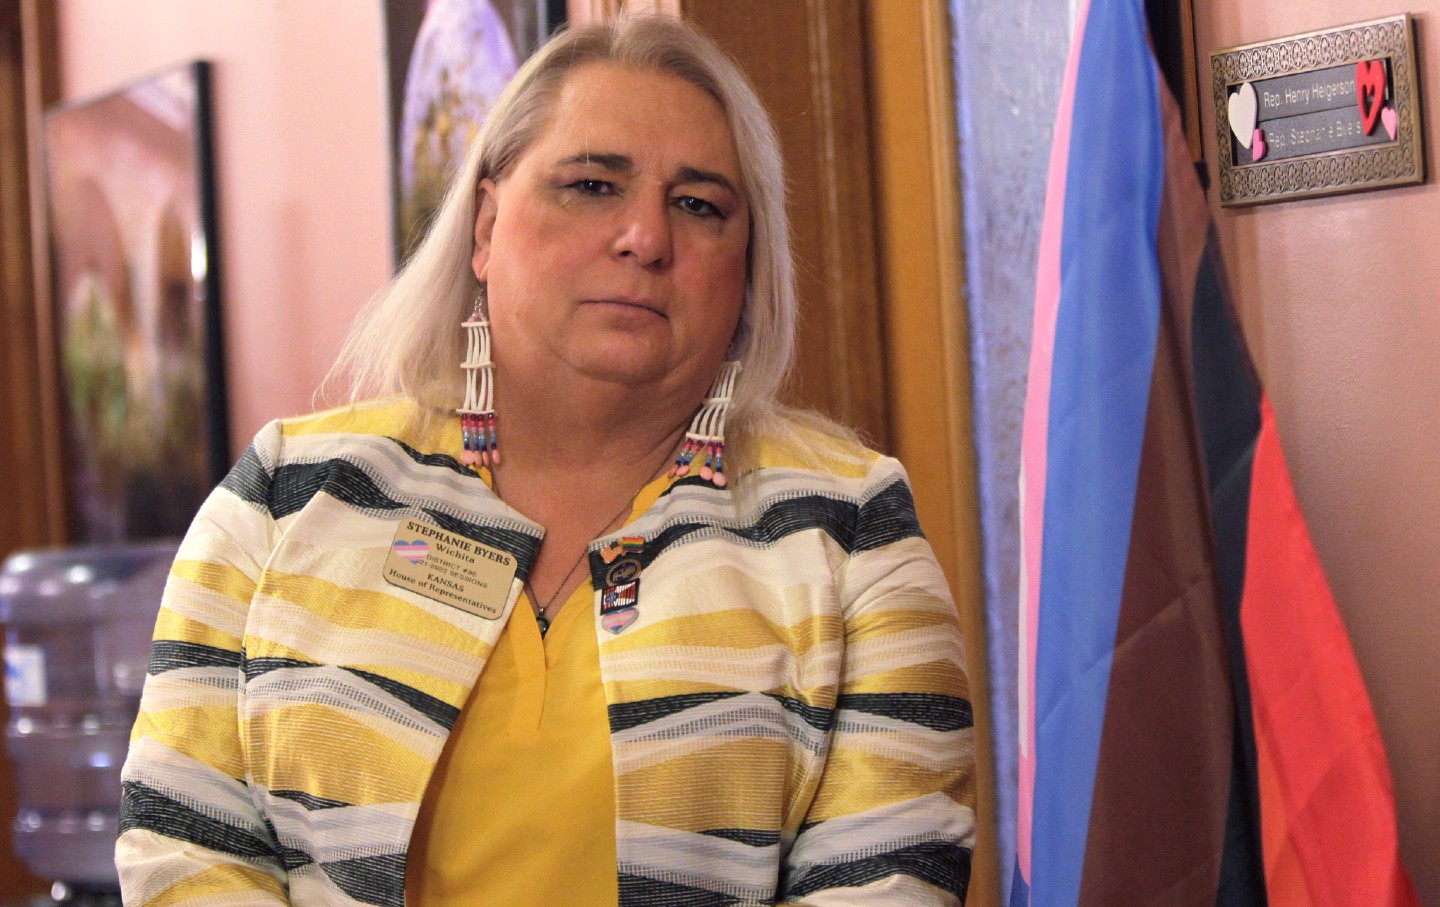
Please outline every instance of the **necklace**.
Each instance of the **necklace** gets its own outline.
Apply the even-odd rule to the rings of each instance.
[[[527,578],[524,586],[530,597],[540,634],[543,641],[552,621],[547,616],[550,609],[565,591],[576,571],[586,559],[589,552],[588,543],[571,566],[555,591],[544,604],[540,605],[533,586]],[[591,534],[593,539],[603,534],[631,507],[640,493],[664,468],[674,453],[670,453],[661,462],[661,470],[654,471],[644,478],[635,491],[607,521]],[[501,496],[498,472],[492,471],[492,488],[497,498]]]
[[[538,597],[532,584],[527,579],[524,585],[529,594],[540,634],[543,641],[552,621],[547,615],[550,609],[566,590],[572,577],[586,559],[589,552],[588,544],[582,550],[554,592],[544,604],[540,606]],[[613,515],[592,534],[592,538],[604,534],[634,503],[636,497],[651,480],[653,476],[646,478],[633,495],[629,497]]]
[[[540,605],[533,586],[527,580],[525,584],[530,596],[540,634],[543,640],[548,631],[551,622],[547,614],[550,608],[566,590],[575,572],[588,557],[588,544],[581,552],[555,591],[544,604]],[[633,506],[635,496],[631,496],[621,506],[591,537],[594,537],[604,533],[625,511]],[[640,492],[637,488],[636,496]]]

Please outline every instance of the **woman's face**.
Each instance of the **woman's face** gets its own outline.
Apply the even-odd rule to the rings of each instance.
[[[580,67],[566,76],[542,133],[499,181],[482,181],[473,266],[477,277],[488,286],[495,359],[502,374],[541,379],[562,368],[602,381],[650,387],[665,393],[703,396],[736,330],[746,285],[749,212],[733,137],[719,104],[705,92],[673,75],[597,62]]]

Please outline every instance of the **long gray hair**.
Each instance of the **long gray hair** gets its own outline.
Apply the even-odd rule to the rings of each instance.
[[[373,397],[400,394],[419,402],[427,420],[440,417],[461,399],[462,320],[470,312],[477,287],[471,268],[478,182],[503,176],[545,129],[550,111],[568,72],[589,63],[609,62],[676,75],[714,97],[724,109],[736,146],[750,211],[747,289],[731,352],[744,362],[728,421],[727,434],[738,441],[756,431],[789,423],[775,399],[792,361],[797,309],[781,153],[771,120],[745,75],[711,40],[677,17],[627,14],[609,22],[573,28],[554,37],[522,66],[493,106],[420,246],[394,279],[362,309],[323,388],[352,403]]]

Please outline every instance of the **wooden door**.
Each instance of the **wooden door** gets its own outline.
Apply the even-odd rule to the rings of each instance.
[[[948,11],[943,0],[866,3],[844,0],[571,0],[571,20],[585,21],[637,9],[680,15],[698,24],[745,68],[774,119],[784,148],[801,312],[796,375],[786,396],[860,429],[872,445],[903,460],[914,487],[921,523],[951,583],[965,632],[976,713],[979,834],[969,904],[986,906],[1000,903],[994,827],[994,766],[990,721],[970,384]]]
[[[43,104],[53,99],[56,86],[52,68],[43,68],[42,59],[53,65],[54,53],[41,54],[39,44],[53,49],[53,6],[33,0],[0,4],[0,384],[0,530],[0,561],[17,549],[46,546],[63,540],[63,501],[60,496],[59,437],[53,408],[53,376],[49,342],[47,309],[36,294],[35,266],[40,260],[32,240],[32,216],[35,198],[30,177],[36,147],[33,127]],[[7,754],[0,754],[0,901],[9,902],[42,890],[41,881],[28,874],[14,853],[12,828],[16,807],[13,774]],[[8,711],[0,697],[0,726],[8,721]]]

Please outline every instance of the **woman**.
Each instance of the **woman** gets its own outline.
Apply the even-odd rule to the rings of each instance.
[[[674,19],[640,17],[564,33],[529,61],[495,105],[424,246],[361,317],[338,366],[354,385],[351,406],[266,427],[203,509],[182,548],[160,615],[150,675],[125,772],[126,797],[118,857],[127,903],[344,904],[956,904],[963,898],[973,837],[970,711],[953,603],[916,522],[903,471],[827,423],[783,409],[774,397],[790,359],[795,311],[779,155],[769,120],[740,72],[707,40]]]

